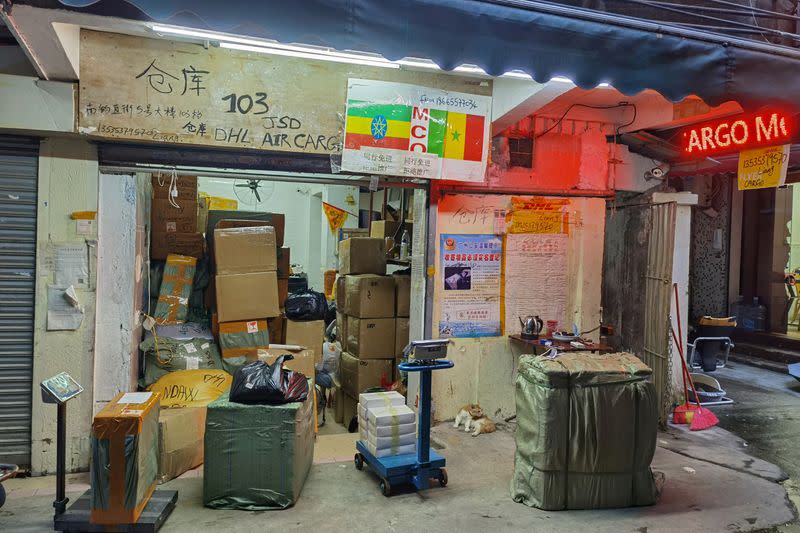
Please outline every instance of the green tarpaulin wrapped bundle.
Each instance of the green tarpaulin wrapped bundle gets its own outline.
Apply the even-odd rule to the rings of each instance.
[[[139,348],[144,354],[144,376],[138,380],[141,388],[146,388],[168,373],[179,370],[204,369],[221,369],[223,366],[217,344],[212,340],[197,338],[182,340],[159,336],[157,344],[151,333],[140,343]]]
[[[511,493],[515,501],[546,510],[589,509],[650,505],[656,501],[656,488],[650,465],[655,452],[658,418],[656,392],[649,378],[653,371],[633,355],[626,353],[602,355],[578,352],[563,354],[553,360],[538,356],[521,356],[516,383],[516,409],[517,417],[515,466],[511,484]]]
[[[306,401],[279,405],[246,405],[229,401],[229,392],[225,392],[222,396],[207,406],[203,497],[205,506],[217,509],[260,510],[285,509],[297,501],[312,464],[314,445],[313,401],[310,396]]]

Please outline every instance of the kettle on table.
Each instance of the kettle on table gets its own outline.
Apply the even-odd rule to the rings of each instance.
[[[542,320],[539,316],[533,316],[529,315],[523,320],[522,318],[518,317],[522,328],[521,337],[525,339],[538,339],[544,324]]]

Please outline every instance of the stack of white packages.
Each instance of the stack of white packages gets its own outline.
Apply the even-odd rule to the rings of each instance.
[[[405,405],[405,398],[397,392],[364,393],[360,394],[358,406],[360,437],[370,452],[377,457],[416,453],[416,413]]]

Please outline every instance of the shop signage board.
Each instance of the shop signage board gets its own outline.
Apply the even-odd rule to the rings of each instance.
[[[494,235],[466,234],[440,234],[441,277],[438,282],[442,284],[442,291],[439,331],[440,337],[478,337],[497,336],[502,334],[501,300],[502,280],[502,262],[503,246],[501,237]]]
[[[408,84],[362,79],[350,79],[348,85],[347,106],[342,165],[344,171],[433,179],[443,179],[474,182],[483,181],[487,164],[491,116],[491,97],[461,93]]]
[[[791,142],[796,133],[796,124],[792,113],[780,110],[763,110],[756,113],[737,115],[689,126],[680,130],[678,136],[683,156],[689,158],[704,157],[738,152],[745,150]]]
[[[738,172],[738,190],[747,190],[778,187],[784,185],[788,167],[791,144],[743,151],[739,153]]]
[[[491,82],[485,87],[476,87],[472,79],[433,72],[422,72],[311,60],[202,46],[198,44],[81,30],[78,132],[87,136],[163,144],[177,144],[313,154],[340,153],[348,80],[354,77],[384,79],[392,82],[421,84],[449,91],[472,91],[485,95],[491,94]]]

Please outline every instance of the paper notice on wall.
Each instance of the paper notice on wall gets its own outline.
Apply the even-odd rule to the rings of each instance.
[[[52,286],[47,289],[48,300],[47,303],[47,330],[51,331],[64,330],[76,330],[81,326],[84,315],[83,309],[78,305],[75,304],[75,298],[68,295],[68,290],[72,288]],[[70,293],[74,293],[74,288]]]
[[[55,274],[55,281],[56,285],[67,287],[71,285],[76,286],[87,286],[89,281],[88,262],[88,250],[85,244],[71,245],[57,246],[55,249],[55,262],[54,266]]]
[[[562,330],[567,329],[567,320],[568,268],[567,256],[568,234],[508,234],[506,239],[505,260],[505,308],[507,333],[517,333],[519,329],[518,317],[524,320],[527,315],[539,316],[545,323],[549,320],[558,320],[558,328]]]
[[[502,239],[494,235],[441,234],[440,244],[441,270],[436,282],[442,284],[439,330],[440,337],[481,337],[501,335],[501,315],[500,311],[502,268]]]

